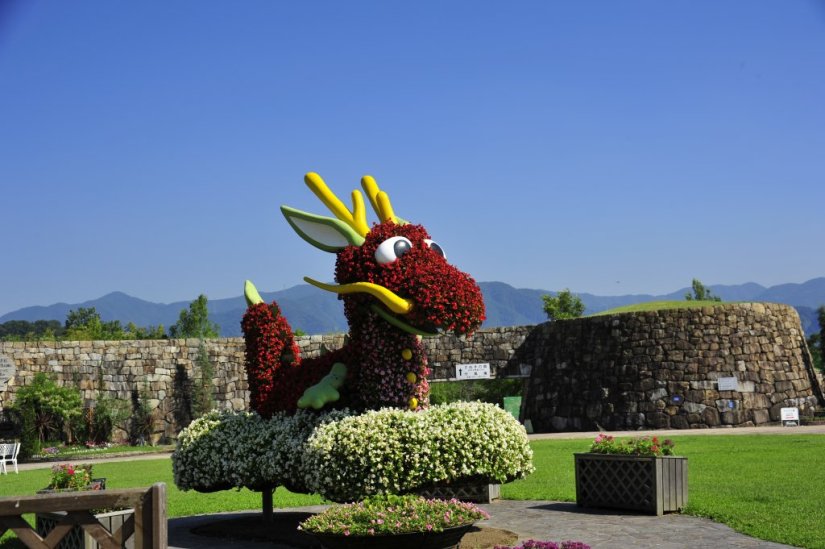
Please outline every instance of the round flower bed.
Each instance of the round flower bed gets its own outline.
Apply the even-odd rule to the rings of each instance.
[[[448,501],[428,499],[417,496],[372,496],[359,503],[335,506],[302,522],[298,529],[316,536],[326,548],[376,548],[392,546],[396,549],[413,548],[442,548],[456,546],[474,521],[490,518],[488,513],[472,504],[453,500]]]

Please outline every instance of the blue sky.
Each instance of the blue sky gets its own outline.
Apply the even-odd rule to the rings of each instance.
[[[281,203],[315,213],[327,213],[303,184],[303,173],[316,170],[345,201],[363,174],[372,174],[389,193],[398,215],[425,226],[454,263],[480,281],[499,280],[519,287],[609,294],[666,293],[688,285],[694,276],[709,284],[801,282],[825,274],[822,221],[825,202],[825,3],[812,1],[568,2],[385,2],[176,1],[151,2],[0,0],[0,313],[31,305],[85,301],[115,290],[158,302],[236,296],[249,277],[265,292],[300,284],[304,275],[331,281],[335,257],[313,249],[293,234],[277,208]]]

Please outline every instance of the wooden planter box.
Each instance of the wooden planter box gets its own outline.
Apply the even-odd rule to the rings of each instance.
[[[54,549],[99,549],[99,544],[86,532],[79,526],[75,526],[65,538]],[[133,509],[114,511],[97,514],[95,516],[100,523],[110,532],[115,533],[131,515],[135,514]],[[35,514],[35,525],[36,531],[41,537],[45,537],[61,520],[65,516],[64,512],[43,512]],[[134,536],[130,536],[122,545],[122,549],[134,549]]]
[[[687,458],[674,456],[648,457],[586,453],[575,453],[576,497],[578,506],[601,507],[640,511],[657,515],[679,511],[688,503],[688,469]]]

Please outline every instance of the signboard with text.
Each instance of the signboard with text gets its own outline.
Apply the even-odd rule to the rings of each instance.
[[[4,355],[0,355],[0,389],[4,389],[8,382],[16,373],[16,366],[10,357]]]
[[[455,364],[456,374],[456,379],[459,380],[482,379],[487,379],[491,378],[490,363],[476,363],[474,364]]]
[[[738,379],[735,377],[719,377],[718,380],[718,391],[739,391],[738,383]]]
[[[799,422],[799,409],[795,407],[788,407],[786,408],[781,408],[780,412],[780,416],[783,426],[798,426]]]

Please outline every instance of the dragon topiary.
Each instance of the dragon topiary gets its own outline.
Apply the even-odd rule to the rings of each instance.
[[[348,340],[343,347],[313,359],[302,360],[291,329],[275,303],[266,304],[250,281],[244,285],[248,308],[242,322],[246,345],[246,364],[252,408],[265,418],[281,411],[289,413],[301,408],[347,407],[358,410],[375,409],[388,406],[417,410],[428,407],[429,395],[427,358],[420,338],[446,331],[468,336],[479,327],[484,319],[484,302],[479,287],[470,276],[448,263],[444,249],[433,241],[425,228],[396,216],[387,193],[380,190],[374,179],[368,175],[361,179],[362,187],[378,218],[378,223],[368,226],[364,197],[358,189],[352,192],[352,210],[348,209],[332,192],[317,173],[305,175],[306,184],[335,217],[307,213],[287,206],[280,207],[290,226],[307,242],[319,249],[336,254],[335,285],[304,278],[309,284],[337,293],[342,300],[349,326]]]

